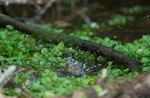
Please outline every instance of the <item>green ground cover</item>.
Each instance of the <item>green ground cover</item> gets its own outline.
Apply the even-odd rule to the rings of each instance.
[[[63,56],[64,52],[70,53],[81,52],[74,49],[65,47],[65,46],[62,42],[57,45],[55,45],[51,43],[43,42],[39,39],[35,39],[30,35],[23,34],[13,28],[13,27],[9,25],[5,28],[0,28],[0,65],[3,71],[10,65],[16,65],[18,69],[25,68],[27,68],[25,70],[19,73],[12,79],[11,83],[4,88],[4,93],[8,95],[19,95],[23,93],[24,92],[31,94],[34,98],[40,97],[44,97],[48,94],[49,95],[59,95],[63,94],[68,93],[73,90],[85,87],[91,86],[94,82],[95,79],[101,75],[101,70],[98,71],[96,75],[86,75],[77,78],[72,75],[73,76],[60,76],[53,70],[64,66],[65,66],[66,62],[66,58]],[[121,42],[112,40],[108,38],[101,39],[93,35],[94,34],[87,26],[83,26],[83,30],[76,30],[70,33],[71,36],[75,36],[83,39],[90,40],[95,42],[100,43],[106,46],[110,46],[115,43],[116,45],[115,50],[119,51],[142,62],[142,70],[147,72],[150,68],[150,35],[145,35],[140,39],[138,39],[131,43],[122,44]],[[128,69],[121,68],[119,64],[115,64],[111,61],[109,61],[106,69],[108,70],[108,76],[115,77],[126,77],[133,76],[139,74],[136,72],[131,72],[130,73]],[[51,30],[56,33],[63,33],[63,29],[56,28],[52,29],[54,28],[49,24],[40,26],[45,29],[50,30]],[[83,59],[87,60],[87,61],[93,57],[92,55],[86,52],[81,53],[87,56],[83,56]],[[26,85],[26,89],[22,89],[22,85]],[[91,58],[86,58],[89,54]],[[78,53],[79,57],[81,54],[79,53]]]

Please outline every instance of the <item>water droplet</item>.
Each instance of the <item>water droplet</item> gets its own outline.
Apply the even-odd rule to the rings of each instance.
[[[114,36],[115,40],[117,37],[118,36]]]
[[[150,15],[145,16],[148,18],[150,17]]]
[[[80,54],[84,54],[82,51]]]

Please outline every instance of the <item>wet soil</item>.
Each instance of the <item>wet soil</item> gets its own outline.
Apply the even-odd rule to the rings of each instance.
[[[134,21],[130,22],[125,25],[120,25],[115,27],[107,26],[106,29],[105,27],[103,31],[99,31],[102,32],[106,32],[104,33],[99,33],[99,37],[105,38],[103,37],[108,37],[112,39],[121,41],[122,42],[131,42],[142,37],[142,35],[145,35],[150,34],[150,26],[149,28],[150,24],[150,9],[149,12],[145,12],[141,14],[135,16],[135,17]]]
[[[55,25],[65,25],[67,32],[68,26],[70,32],[74,30],[75,29],[79,29],[81,28],[81,24],[84,24],[85,22],[83,18],[79,15],[76,14],[72,15],[67,13],[67,14],[58,15],[58,13],[55,6],[54,5],[53,9],[50,9],[38,20],[36,16],[37,12],[35,5],[18,5],[12,4],[14,5],[4,6],[0,6],[0,11],[8,15],[17,19],[25,19],[29,21],[33,21],[39,23],[58,23]],[[109,26],[108,24],[100,29],[96,30],[97,34],[100,38],[103,38],[108,37],[112,39],[121,41],[122,42],[131,42],[142,37],[142,35],[150,34],[150,8],[141,13],[134,15],[134,21],[128,23],[124,25],[114,26]],[[112,15],[119,14],[120,14],[120,8],[125,7],[134,6],[134,2],[132,2],[129,4],[125,3],[121,1],[118,1],[119,3],[112,3],[102,2],[100,3],[92,1],[94,2],[87,6],[90,8],[85,14],[89,17],[91,21],[94,21],[98,23],[99,24],[104,23],[110,19]],[[143,7],[148,7],[147,3],[144,2],[142,6],[140,3],[140,0],[137,1],[139,2],[135,2],[135,5],[140,5]],[[80,8],[77,9],[80,10]],[[117,2],[117,0],[115,1],[116,2]]]
[[[103,33],[99,33],[99,37],[106,38],[104,37],[108,37],[112,39],[121,41],[122,42],[131,42],[142,37],[142,35],[146,35],[150,34],[150,20],[149,13],[148,15],[138,16],[137,19],[136,17],[134,21],[123,26],[111,27],[107,27],[105,28],[105,32]],[[101,30],[100,32],[102,32]]]

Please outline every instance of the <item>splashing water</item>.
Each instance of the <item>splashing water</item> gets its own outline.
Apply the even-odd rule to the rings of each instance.
[[[60,68],[62,69],[58,71],[63,71],[61,72],[65,75],[72,75],[76,77],[80,77],[84,75],[89,73],[90,72],[95,71],[93,69],[101,66],[101,64],[95,65],[91,67],[89,67],[89,65],[87,63],[81,62],[72,58],[73,57],[68,57],[67,59],[66,66],[64,68]]]

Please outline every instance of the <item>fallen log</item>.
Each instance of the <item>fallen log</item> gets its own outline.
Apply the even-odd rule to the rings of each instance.
[[[2,26],[11,25],[16,29],[20,30],[23,33],[29,34],[35,36],[33,37],[39,38],[45,41],[51,42],[56,44],[60,42],[64,42],[65,46],[70,47],[77,48],[82,50],[92,52],[90,53],[95,53],[95,54],[104,56],[108,60],[114,61],[119,63],[123,65],[127,68],[128,68],[132,71],[136,71],[141,72],[140,63],[138,61],[123,54],[114,50],[113,51],[113,47],[108,47],[104,46],[99,43],[97,43],[90,41],[81,39],[61,33],[61,34],[54,33],[40,28],[27,25],[23,23],[17,21],[5,15],[0,13],[0,25]]]

